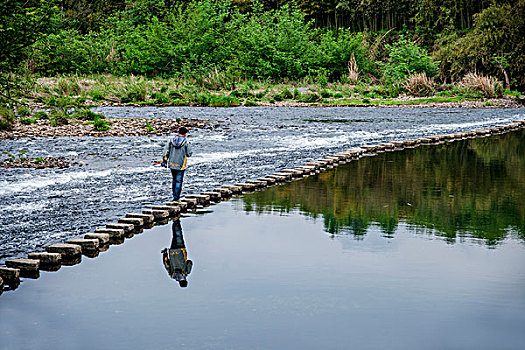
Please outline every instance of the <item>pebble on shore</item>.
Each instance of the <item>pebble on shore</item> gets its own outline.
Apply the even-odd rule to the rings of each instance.
[[[209,127],[208,120],[187,119],[183,119],[179,121],[171,119],[133,118],[109,118],[104,120],[111,123],[108,131],[99,131],[95,130],[93,124],[89,124],[84,121],[76,119],[72,119],[68,120],[68,124],[59,126],[51,126],[47,120],[38,120],[35,124],[26,125],[19,123],[15,124],[10,130],[6,130],[0,131],[0,139],[11,139],[45,137],[73,137],[90,136],[94,137],[117,136],[134,136],[157,135],[165,135],[176,132],[180,126],[203,128]],[[147,127],[146,121],[150,125]]]

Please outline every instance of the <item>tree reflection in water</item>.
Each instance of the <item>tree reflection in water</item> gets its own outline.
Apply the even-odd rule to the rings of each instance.
[[[265,212],[269,211],[285,213],[297,209],[303,214],[313,218],[323,217],[325,230],[332,234],[351,234],[358,238],[366,235],[369,225],[379,225],[385,237],[394,237],[398,223],[402,221],[410,225],[416,232],[432,230],[435,235],[441,236],[451,243],[463,238],[478,239],[490,246],[496,245],[510,235],[517,235],[521,240],[525,240],[525,130],[485,138],[468,140],[435,146],[424,146],[399,152],[381,154],[375,157],[367,157],[305,179],[244,196],[243,205],[246,211]]]

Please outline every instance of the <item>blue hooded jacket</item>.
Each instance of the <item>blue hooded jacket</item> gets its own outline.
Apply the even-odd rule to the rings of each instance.
[[[167,149],[163,159],[162,166],[177,170],[185,170],[187,165],[187,157],[190,157],[192,153],[189,144],[185,136],[180,135],[176,135],[168,142]]]

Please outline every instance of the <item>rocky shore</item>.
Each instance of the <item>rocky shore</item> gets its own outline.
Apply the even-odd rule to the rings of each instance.
[[[83,166],[83,162],[77,162],[69,160],[64,157],[46,157],[44,158],[30,158],[22,160],[0,161],[0,167],[5,168],[30,168],[34,169],[55,168],[60,169],[67,168],[71,166]]]
[[[104,119],[110,126],[108,131],[97,131],[92,123],[88,123],[82,120],[74,119],[70,119],[66,125],[55,126],[51,126],[48,120],[39,120],[32,124],[26,125],[17,122],[11,129],[0,131],[0,139],[13,139],[26,138],[49,137],[73,137],[90,136],[94,137],[117,136],[165,135],[176,132],[180,126],[185,126],[189,128],[206,128],[210,127],[208,120],[188,119],[177,120],[165,119],[139,118],[110,118]]]

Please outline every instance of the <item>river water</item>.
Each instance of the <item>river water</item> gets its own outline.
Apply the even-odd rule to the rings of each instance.
[[[525,129],[511,133],[366,157],[308,178],[239,197],[207,208],[205,215],[187,214],[179,221],[146,230],[92,259],[85,257],[80,265],[62,267],[58,272],[42,272],[39,279],[24,279],[16,291],[6,291],[0,298],[0,349],[176,349],[488,349],[522,350],[524,342],[525,300]],[[186,271],[187,287],[183,287],[165,271],[162,249],[183,250],[193,269]],[[301,151],[311,155],[316,149]]]
[[[284,108],[258,107],[251,108],[129,107],[115,107],[96,110],[110,117],[178,118],[183,117],[209,119],[216,127],[212,129],[195,129],[190,132],[189,139],[194,151],[185,179],[183,193],[193,193],[211,189],[220,185],[257,177],[285,167],[291,167],[354,146],[483,128],[525,118],[524,109],[445,109],[423,108]],[[25,147],[29,156],[65,156],[86,165],[59,170],[0,169],[0,263],[8,258],[24,256],[28,251],[41,250],[46,245],[82,235],[122,216],[127,212],[138,212],[153,204],[162,204],[170,199],[170,173],[164,169],[152,166],[153,162],[161,159],[167,140],[165,136],[147,137],[119,137],[97,138],[82,137],[0,140],[0,149],[14,153]]]

